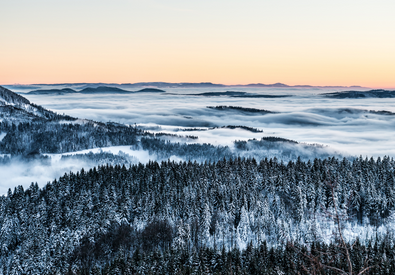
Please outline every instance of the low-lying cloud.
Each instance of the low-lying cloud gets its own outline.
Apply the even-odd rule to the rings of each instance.
[[[122,157],[129,164],[146,163],[150,160],[155,160],[156,156],[150,156],[147,151],[133,149],[129,146],[111,146],[113,147],[97,148],[61,154],[44,154],[45,158],[24,158],[12,157],[5,164],[0,162],[0,169],[1,173],[0,184],[0,196],[7,193],[8,189],[20,185],[27,189],[32,182],[37,182],[40,187],[67,173],[71,172],[75,173],[83,168],[86,170],[98,165],[103,165],[107,163],[114,165],[119,163],[111,163],[111,157],[102,156],[100,153],[107,153]],[[87,157],[79,157],[89,153],[94,154]],[[78,156],[69,158],[62,158],[62,156]]]
[[[392,136],[395,123],[395,117],[388,113],[376,112],[382,110],[395,113],[395,99],[383,99],[375,98],[354,100],[350,99],[334,99],[323,97],[319,93],[336,91],[332,89],[315,91],[309,90],[243,89],[239,90],[257,94],[287,94],[293,96],[284,98],[233,98],[225,96],[209,97],[201,97],[184,95],[189,93],[220,92],[227,89],[167,89],[167,94],[91,95],[72,94],[66,95],[28,95],[28,99],[35,103],[55,111],[73,116],[101,121],[112,121],[129,124],[152,124],[162,126],[161,131],[173,133],[180,127],[219,127],[229,125],[243,125],[261,129],[264,133],[254,133],[229,129],[201,132],[188,132],[187,134],[199,136],[198,142],[209,142],[215,144],[231,144],[232,140],[240,139],[259,138],[263,136],[277,136],[308,143],[321,143],[337,150],[346,152],[352,155],[376,156],[385,155],[395,156],[395,148]],[[248,114],[241,112],[226,111],[207,108],[207,106],[239,106],[247,108],[264,109],[278,113],[272,114]]]
[[[41,188],[43,186],[48,182],[52,182],[56,178],[58,178],[71,171],[74,172],[80,171],[82,167],[87,168],[91,168],[93,163],[88,163],[83,161],[73,160],[56,160],[49,160],[45,161],[39,160],[35,160],[23,161],[15,159],[6,164],[0,164],[1,175],[0,182],[0,195],[6,194],[9,188],[21,185],[25,188],[28,188],[32,182],[37,182]]]

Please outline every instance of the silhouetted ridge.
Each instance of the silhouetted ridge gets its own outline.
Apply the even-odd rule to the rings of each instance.
[[[165,92],[164,90],[153,88],[146,88],[139,90],[134,93],[161,93]]]
[[[190,95],[201,96],[242,96],[248,94],[245,92],[231,91],[228,91],[224,92],[208,92],[196,94],[192,94]]]
[[[93,88],[89,87],[84,89],[78,92],[83,93],[129,93],[131,92],[118,88],[114,87],[100,86],[101,87]]]
[[[0,106],[2,106],[0,114],[0,118],[12,121],[19,122],[24,122],[36,120],[41,120],[45,119],[54,120],[58,120],[62,119],[67,120],[74,120],[76,119],[69,116],[64,115],[60,115],[56,113],[46,109],[41,106],[32,103],[28,100],[22,96],[15,93],[5,88],[0,86]]]
[[[252,108],[248,108],[236,106],[229,106],[221,105],[219,106],[207,106],[207,108],[224,111],[238,111],[246,113],[263,114],[272,113],[276,113],[268,110]]]
[[[289,85],[281,83],[267,84],[262,83],[240,84],[233,85],[219,84],[209,82],[191,83],[182,83],[160,82],[139,82],[137,83],[67,83],[40,84],[24,85],[17,84],[15,85],[8,85],[8,87],[15,89],[25,89],[36,90],[41,88],[50,87],[60,87],[64,88],[66,87],[75,89],[94,88],[103,86],[110,87],[114,87],[130,89],[143,88],[152,88],[152,87],[160,89],[173,88],[213,88],[236,87],[259,88],[281,88],[290,89],[294,88],[298,89],[302,88],[313,89],[322,89],[320,88],[329,89],[327,88],[334,89],[369,89],[369,88],[358,86],[324,86],[302,85]]]
[[[275,87],[280,88],[291,87],[291,86],[281,83],[270,84],[255,83],[251,84],[248,84],[244,86],[253,87]]]
[[[26,104],[30,104],[30,101],[22,96],[19,95],[1,86],[0,87],[0,104],[3,105],[11,105]]]
[[[38,94],[36,95],[43,94],[61,94],[72,93],[76,93],[78,92],[70,88],[65,88],[63,89],[57,89],[39,90],[35,90],[28,93],[29,94]]]
[[[290,97],[293,95],[279,95],[259,94],[251,93],[236,91],[228,91],[224,92],[209,92],[194,94],[185,94],[183,95],[196,96],[206,96],[210,97],[217,96],[225,96],[241,98],[275,98]]]
[[[146,88],[133,92],[118,88],[114,87],[102,86],[99,87],[88,87],[83,89],[79,91],[74,90],[70,88],[57,89],[53,89],[35,90],[28,93],[29,94],[34,94],[38,95],[45,94],[58,94],[79,93],[87,94],[102,93],[123,93],[121,94],[128,93],[161,93],[166,91],[154,88]]]

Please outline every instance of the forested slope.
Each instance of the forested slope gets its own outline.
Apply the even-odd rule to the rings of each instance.
[[[242,253],[258,253],[263,245],[274,249],[271,253],[283,253],[287,242],[295,242],[302,245],[316,242],[326,249],[324,243],[337,243],[333,232],[336,228],[334,221],[326,213],[333,213],[334,202],[344,215],[342,222],[345,238],[350,241],[360,238],[359,247],[368,246],[370,240],[379,243],[393,235],[392,221],[395,204],[394,161],[386,157],[378,160],[358,158],[352,162],[334,158],[304,162],[300,161],[290,162],[286,165],[273,159],[257,162],[253,159],[234,159],[202,164],[195,162],[153,162],[128,167],[114,166],[103,166],[74,174],[67,174],[40,189],[35,183],[25,191],[21,186],[0,198],[0,267],[0,274],[49,274],[85,271],[90,272],[102,270],[113,261],[122,259],[137,268],[133,261],[150,268],[167,259],[163,265],[169,268],[170,258],[176,261],[181,257],[186,264],[181,268],[196,268],[194,261],[199,263],[216,261],[220,257],[232,257],[232,264],[245,269],[244,256],[226,254],[234,249],[249,250]],[[284,262],[272,262],[277,256],[273,256],[270,266],[257,265],[259,268],[284,270]],[[394,259],[392,254],[386,254],[383,264],[394,265]],[[383,257],[383,250],[377,249],[374,257]],[[146,257],[138,260],[129,258],[140,254]],[[292,250],[293,254],[304,260],[297,250]],[[388,248],[392,241],[386,241],[382,245]],[[199,255],[206,255],[207,259],[201,259]],[[141,274],[149,273],[139,268]]]

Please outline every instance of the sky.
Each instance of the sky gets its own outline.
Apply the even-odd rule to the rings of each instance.
[[[264,83],[268,84],[279,82],[291,85],[358,85],[377,88],[395,88],[395,37],[394,33],[395,19],[393,15],[395,0],[298,0],[279,0],[275,1],[259,0],[202,0],[196,1],[160,0],[2,0],[0,4],[0,84],[66,83],[85,82],[126,83],[158,81],[175,82],[209,82],[231,84]]]

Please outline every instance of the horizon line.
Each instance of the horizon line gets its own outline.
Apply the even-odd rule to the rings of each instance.
[[[312,88],[316,87],[329,88],[333,87],[334,88],[338,87],[341,88],[358,88],[381,89],[395,89],[395,87],[390,87],[376,86],[372,87],[357,85],[320,85],[302,84],[298,84],[292,85],[281,82],[272,83],[268,84],[260,82],[255,82],[243,84],[239,83],[240,84],[232,84],[216,83],[208,81],[194,82],[183,81],[181,82],[157,81],[140,81],[138,82],[121,82],[123,83],[117,82],[56,82],[48,83],[50,82],[44,83],[28,83],[20,84],[22,83],[4,84],[0,84],[4,86],[19,86],[42,85],[71,85],[94,84],[98,84],[121,85],[125,85],[144,84],[144,83],[148,84],[152,83],[153,84],[159,83],[168,84],[209,84],[213,85],[234,86],[264,85],[270,87],[270,86],[279,85],[277,88],[281,88],[280,84],[285,88],[289,87],[300,88],[306,88],[310,87]]]
[[[127,85],[144,84],[142,83],[151,84],[159,83],[168,84],[207,84],[228,86],[239,86],[260,85],[264,85],[270,88],[317,88],[352,88],[375,89],[395,89],[395,86],[372,86],[350,85],[320,85],[302,84],[298,84],[292,85],[279,82],[267,84],[261,82],[257,82],[242,84],[232,84],[216,83],[208,81],[194,82],[189,82],[185,81],[181,82],[157,81],[141,81],[139,82],[78,82],[56,82],[48,83],[27,83],[23,84],[19,83],[7,84],[0,84],[2,86],[22,86],[45,85],[72,85],[95,84],[123,85]],[[275,85],[285,85],[282,87],[280,86],[276,87],[272,87]],[[256,87],[259,88],[265,88],[264,86],[262,87]]]

